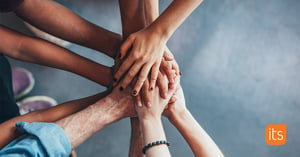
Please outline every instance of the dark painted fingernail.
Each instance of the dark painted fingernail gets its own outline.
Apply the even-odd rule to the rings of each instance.
[[[136,96],[137,92],[135,89],[132,93],[133,96]]]
[[[182,74],[183,73],[179,72],[179,75],[182,76]]]
[[[150,87],[151,92],[153,89],[153,87]]]
[[[114,80],[112,81],[117,82],[117,79],[115,78],[112,79]]]
[[[121,91],[123,91],[124,88],[122,86],[118,89]]]
[[[122,58],[122,54],[120,52],[119,56],[120,60]]]

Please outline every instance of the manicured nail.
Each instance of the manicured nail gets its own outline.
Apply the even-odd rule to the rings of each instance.
[[[136,96],[137,92],[135,89],[132,93],[133,96]]]
[[[150,88],[151,92],[153,89],[152,85]]]
[[[118,89],[121,91],[123,91],[124,88],[122,86]]]
[[[182,74],[183,73],[179,72],[179,75],[182,76]]]

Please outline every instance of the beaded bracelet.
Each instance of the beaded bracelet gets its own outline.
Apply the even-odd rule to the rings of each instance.
[[[145,154],[146,154],[147,149],[148,149],[156,145],[159,145],[164,144],[168,146],[170,146],[170,143],[169,142],[165,140],[160,140],[162,141],[157,141],[150,143],[145,146],[144,147],[142,151],[144,155]]]

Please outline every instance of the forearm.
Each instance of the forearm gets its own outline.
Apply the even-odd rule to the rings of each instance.
[[[116,56],[116,53],[121,43],[121,36],[117,34],[97,26],[89,22],[63,6],[54,1],[50,0],[25,0],[20,7],[16,10],[16,14],[27,22],[49,33],[66,40],[103,52],[113,58]]]
[[[174,0],[164,12],[149,26],[153,31],[160,34],[167,41],[170,37],[175,31],[191,13],[201,4],[203,0]]]
[[[105,86],[109,85],[111,78],[111,68],[104,66],[80,56],[68,50],[47,42],[45,41],[29,37],[8,29],[0,26],[0,35],[4,37],[1,40],[0,51],[6,55],[13,58],[24,61],[30,62],[47,66],[64,70],[72,72],[87,78],[100,84]],[[98,77],[100,73],[104,77]]]
[[[13,140],[17,137],[19,136],[19,134],[16,130],[15,124],[18,122],[22,121],[29,122],[54,122],[65,117],[66,117],[83,109],[97,101],[99,99],[103,98],[108,93],[99,93],[99,94],[85,98],[67,102],[45,110],[36,111],[28,113],[28,114],[17,117],[0,124],[1,135],[0,138],[0,149]]]
[[[223,155],[219,148],[205,131],[194,118],[188,110],[184,111],[186,112],[177,113],[173,114],[169,119],[172,124],[177,128],[188,143],[196,157],[223,157]]]
[[[129,153],[129,157],[140,157],[144,156],[142,152],[142,151],[144,144],[143,138],[142,129],[140,126],[140,123],[138,118],[136,116],[135,118],[131,118],[131,136]]]
[[[124,40],[132,33],[136,32],[142,29],[146,26],[146,22],[144,12],[144,1],[142,0],[129,0],[131,1],[125,0],[119,0],[120,10],[122,23],[122,27],[123,39]]]
[[[144,12],[146,24],[147,26],[151,24],[152,22],[156,20],[159,15],[159,1],[157,0],[144,0]]]
[[[141,125],[143,132],[144,141],[144,145],[146,145],[153,142],[162,140],[166,140],[166,138],[161,120],[160,118],[154,118],[152,119],[140,119]],[[171,156],[167,145],[158,145],[150,148],[146,151],[146,155],[147,157],[151,157],[164,156],[164,157]]]
[[[79,112],[58,121],[56,123],[64,129],[67,135],[68,136],[72,146],[72,148],[75,148],[85,141],[87,139],[102,129],[109,124],[110,124],[124,117],[124,113],[120,111],[121,109],[117,107],[116,102],[116,101],[108,97],[106,97],[92,105]]]

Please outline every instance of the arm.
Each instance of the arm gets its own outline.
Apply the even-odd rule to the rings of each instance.
[[[50,0],[25,0],[17,10],[15,11],[17,15],[27,22],[53,35],[72,42],[103,52],[109,56],[114,58],[119,47],[121,42],[121,36],[117,34],[99,27],[98,26],[87,21],[68,9],[54,1]]]
[[[99,94],[85,98],[72,101],[64,103],[48,109],[44,110],[35,111],[12,119],[0,124],[1,135],[0,138],[0,149],[13,140],[17,137],[19,136],[19,134],[16,130],[16,125],[15,127],[16,122],[22,121],[31,122],[54,122],[59,120],[83,109],[89,105],[104,97],[108,93],[99,93]]]
[[[45,41],[29,37],[26,36],[11,30],[0,25],[0,35],[1,37],[0,52],[10,57],[24,61],[31,62],[60,69],[72,72],[78,74],[98,83],[105,86],[109,85],[111,78],[111,68],[96,63],[80,56],[65,49]],[[99,73],[103,74],[104,77],[99,77]]]
[[[146,28],[130,35],[128,39],[124,42],[120,49],[121,55],[121,59],[124,59],[126,57],[121,67],[114,76],[118,81],[126,72],[127,74],[123,80],[127,80],[121,82],[121,86],[125,88],[137,74],[138,78],[141,82],[145,81],[149,73],[151,80],[156,80],[158,76],[159,67],[162,60],[163,54],[164,49],[167,42],[170,37],[174,32],[180,25],[188,16],[203,0],[174,0],[171,4],[157,19]],[[136,90],[138,93],[143,83],[136,83],[133,90]],[[126,53],[131,52],[128,54]]]
[[[133,102],[132,98],[129,94],[129,90],[127,88],[122,92],[116,89],[111,93],[111,94],[91,105],[83,110],[65,118],[55,122],[64,129],[70,141],[73,149],[75,148],[83,142],[94,134],[102,129],[106,126],[123,118],[136,116],[135,114]]]
[[[164,114],[168,117],[169,121],[176,127],[188,143],[196,157],[222,157],[224,156],[218,147],[211,138],[206,132],[199,124],[188,110],[185,105],[185,102],[183,92],[181,86],[177,91],[175,95],[176,95],[177,101],[173,104],[169,104],[168,108],[165,112]]]
[[[157,87],[153,90],[148,92],[151,97],[151,104],[149,107],[143,104],[144,101],[142,100],[140,94],[137,98],[136,109],[142,130],[142,132],[144,139],[144,145],[146,145],[153,142],[161,140],[166,140],[165,132],[164,131],[161,120],[161,115],[168,102],[170,98],[174,92],[174,90],[169,90],[167,94],[167,99],[164,99],[159,96],[159,90]],[[146,154],[147,157],[164,156],[171,156],[168,147],[164,144],[159,144],[161,145],[156,145],[147,149]],[[148,80],[147,82],[146,80],[145,85],[143,88],[148,88],[149,84]],[[164,81],[167,81],[166,77]]]

